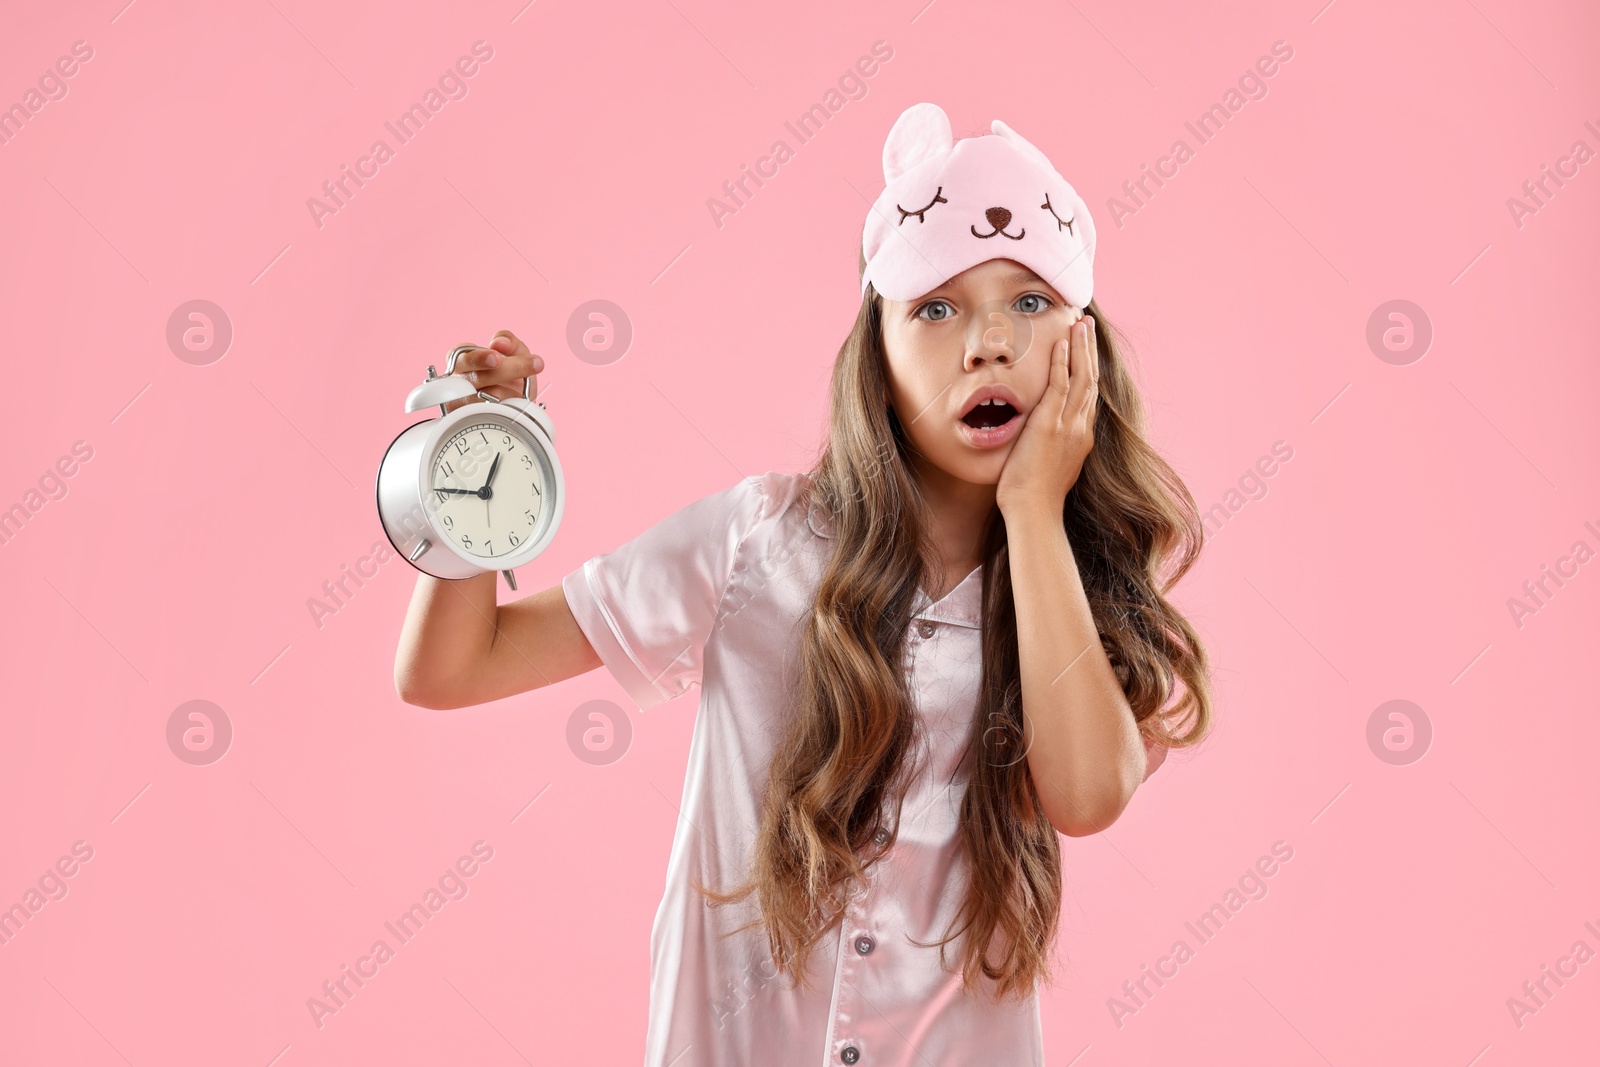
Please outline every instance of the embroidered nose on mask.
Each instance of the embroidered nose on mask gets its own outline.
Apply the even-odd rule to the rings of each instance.
[[[1026,229],[1015,235],[1005,232],[1005,228],[1011,220],[1013,214],[1005,208],[995,207],[986,210],[985,215],[986,219],[992,228],[992,232],[985,234],[979,233],[975,225],[971,227],[972,235],[985,239],[1000,235],[1016,240],[1021,240],[1026,234]]]

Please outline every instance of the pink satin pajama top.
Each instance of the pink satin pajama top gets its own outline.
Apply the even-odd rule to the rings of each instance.
[[[798,672],[799,641],[829,547],[826,519],[800,502],[805,476],[768,472],[691,503],[618,548],[588,560],[561,582],[570,609],[607,669],[643,710],[701,686],[686,779],[663,895],[653,926],[645,1067],[832,1067],[947,1067],[952,1064],[1033,1067],[1044,1063],[1037,991],[1021,1003],[963,994],[959,970],[962,939],[945,948],[954,972],[941,969],[937,949],[914,946],[946,935],[967,886],[967,866],[956,832],[964,781],[953,780],[976,708],[980,666],[981,566],[934,604],[921,592],[907,638],[907,666],[920,717],[924,770],[906,795],[892,847],[856,890],[843,921],[808,959],[813,988],[789,990],[787,976],[776,975],[762,927],[720,936],[755,916],[755,894],[739,904],[713,909],[691,887],[692,878],[725,890],[740,882],[751,854],[771,756],[781,738]]]

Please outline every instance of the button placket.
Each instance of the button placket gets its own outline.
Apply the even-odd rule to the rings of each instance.
[[[868,871],[867,878],[850,893],[841,925],[841,948],[839,966],[840,987],[838,991],[834,1021],[834,1031],[840,1044],[836,1048],[837,1062],[857,1064],[863,1056],[860,1038],[847,1032],[854,1026],[854,994],[858,968],[868,963],[863,958],[876,949],[876,939],[865,931],[871,919],[868,901],[878,872],[875,866]],[[881,827],[878,832],[887,835]]]
[[[855,1039],[847,1034],[855,1025],[855,969],[858,961],[857,954],[851,950],[852,932],[857,926],[862,901],[866,894],[865,885],[851,887],[840,924],[836,988],[832,1030],[841,1045],[836,1045],[836,1055],[842,1058],[847,1049],[859,1060],[859,1050],[854,1046]],[[853,1059],[846,1062],[857,1062]]]

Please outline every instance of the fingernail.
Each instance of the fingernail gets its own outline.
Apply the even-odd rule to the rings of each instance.
[[[490,349],[486,361],[489,367],[499,366],[502,358],[500,354],[492,349]]]

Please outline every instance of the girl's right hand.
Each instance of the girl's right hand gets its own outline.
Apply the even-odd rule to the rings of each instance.
[[[489,347],[472,349],[462,352],[455,365],[454,373],[466,376],[477,389],[502,399],[523,396],[524,378],[528,379],[529,398],[537,398],[537,373],[545,368],[543,358],[530,352],[526,345],[509,330],[499,330],[495,335]],[[447,413],[467,403],[480,402],[481,398],[474,396],[452,401],[445,406]]]

